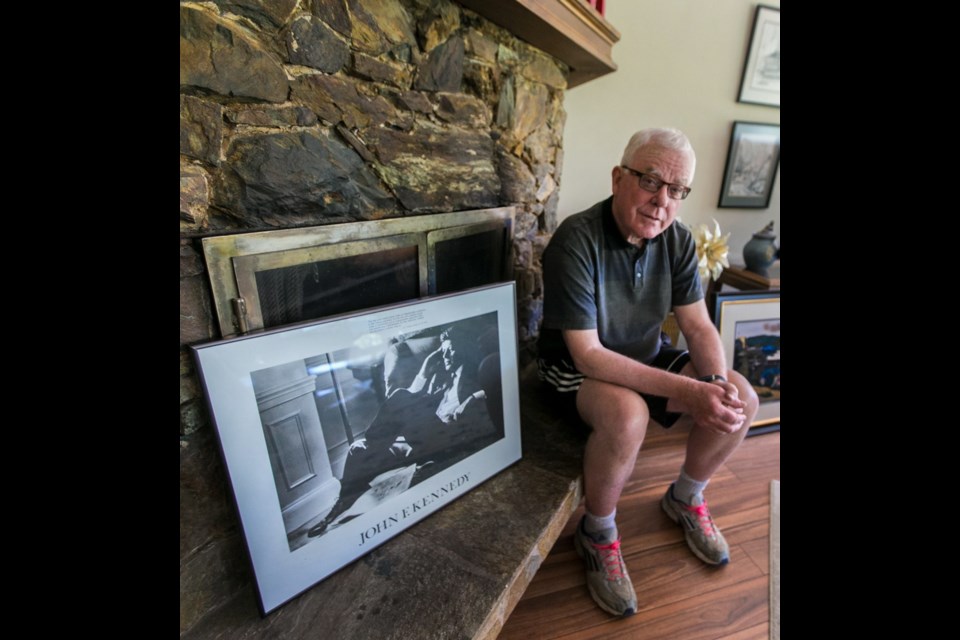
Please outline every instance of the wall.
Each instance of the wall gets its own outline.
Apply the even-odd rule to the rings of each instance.
[[[521,341],[528,342],[536,333],[540,315],[541,279],[534,256],[545,243],[556,213],[564,118],[562,106],[567,67],[450,0],[219,0],[215,2],[180,2],[180,629],[183,634],[209,612],[243,591],[252,580],[188,346],[218,337],[200,241],[206,235],[516,205],[514,253]]]
[[[780,124],[780,109],[736,102],[757,3],[746,0],[655,0],[648,2],[617,0],[607,3],[606,17],[623,35],[613,51],[618,71],[566,92],[564,104],[567,116],[564,139],[564,164],[559,210],[560,220],[610,195],[610,170],[618,163],[629,136],[636,130],[650,126],[673,126],[686,132],[697,153],[697,169],[692,192],[683,205],[679,215],[690,227],[716,219],[725,233],[730,231],[731,260],[742,263],[741,250],[752,234],[774,219],[778,236],[780,229],[780,183],[778,171],[769,209],[717,209],[732,124],[735,120]],[[779,0],[765,1],[766,5],[779,7]]]

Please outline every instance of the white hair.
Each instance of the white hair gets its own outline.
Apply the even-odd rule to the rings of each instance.
[[[631,137],[624,151],[621,161],[621,165],[628,165],[638,151],[647,146],[655,146],[688,154],[694,167],[696,158],[692,145],[686,135],[678,129],[668,128],[649,128],[637,132]]]

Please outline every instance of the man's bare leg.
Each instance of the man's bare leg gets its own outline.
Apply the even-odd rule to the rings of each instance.
[[[740,399],[746,402],[743,427],[732,433],[721,433],[711,429],[704,428],[694,423],[688,438],[684,468],[689,475],[701,481],[707,481],[741,444],[756,414],[759,402],[755,392],[750,384],[741,374],[731,370],[727,374],[727,379],[737,387]],[[696,372],[688,365],[682,373],[686,375],[696,376]],[[678,408],[672,400],[668,405],[668,410],[673,411]]]
[[[613,615],[630,616],[637,610],[637,598],[621,553],[619,536],[615,522],[616,509],[623,487],[633,470],[646,430],[649,414],[646,403],[633,391],[613,384],[587,379],[582,384],[576,398],[579,414],[592,429],[584,451],[584,486],[587,512],[577,529],[574,540],[578,554],[585,559],[588,590],[599,606]]]
[[[694,423],[688,436],[685,461],[679,478],[668,490],[661,503],[663,509],[673,520],[684,527],[687,544],[701,560],[710,564],[724,564],[729,561],[729,550],[726,542],[713,521],[702,494],[703,489],[718,469],[741,444],[756,414],[758,406],[758,399],[751,385],[737,372],[729,371],[726,378],[737,387],[739,398],[745,401],[743,426],[731,433],[723,433]],[[696,376],[691,367],[684,369],[684,374]],[[670,411],[678,408],[667,404]]]
[[[636,392],[616,385],[587,378],[582,384],[577,396],[577,408],[582,418],[592,429],[585,448],[584,457],[584,484],[587,512],[600,516],[612,513],[615,509],[624,485],[633,471],[639,450],[645,436],[649,413],[645,402]]]

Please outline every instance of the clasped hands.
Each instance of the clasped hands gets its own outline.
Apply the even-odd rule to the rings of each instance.
[[[733,433],[741,429],[744,425],[745,420],[744,409],[747,405],[739,396],[739,389],[729,381],[719,380],[715,381],[698,385],[696,399],[692,404],[693,408],[692,414],[697,423],[718,433]]]

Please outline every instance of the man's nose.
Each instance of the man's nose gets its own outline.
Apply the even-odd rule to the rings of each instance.
[[[670,200],[668,191],[669,187],[665,182],[654,194],[654,197],[651,199],[651,203],[658,207],[665,207]]]

